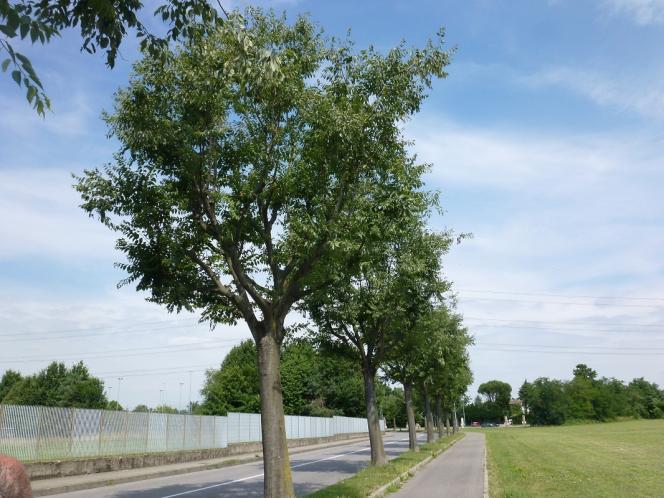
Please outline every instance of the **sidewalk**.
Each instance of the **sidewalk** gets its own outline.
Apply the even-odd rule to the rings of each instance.
[[[485,490],[485,437],[483,433],[467,432],[464,438],[416,473],[414,477],[405,482],[399,491],[389,496],[395,498],[430,497],[483,498],[488,490]]]
[[[34,496],[43,496],[80,490],[147,479],[207,470],[255,461],[262,458],[262,453],[249,453],[236,455],[213,459],[166,465],[124,470],[38,480],[33,480],[31,484]],[[357,437],[327,443],[289,448],[289,455],[319,449],[344,445],[369,438],[365,435]]]

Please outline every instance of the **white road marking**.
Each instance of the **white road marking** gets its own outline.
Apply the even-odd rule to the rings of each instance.
[[[234,480],[216,484],[183,492],[164,496],[160,498],[172,498],[215,488],[249,480],[256,478],[263,477],[264,473],[261,473]],[[370,450],[370,447],[366,447],[361,449],[313,461],[291,466],[292,469],[326,461],[368,450]],[[393,444],[399,442],[407,441],[407,439],[402,439],[400,440],[387,442],[383,445]]]

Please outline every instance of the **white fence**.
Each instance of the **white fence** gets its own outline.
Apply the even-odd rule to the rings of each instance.
[[[98,410],[33,406],[0,405],[0,453],[11,455],[25,461],[48,460],[88,457],[122,455],[137,453],[223,448],[232,443],[261,441],[260,414],[230,413],[226,416],[207,416]],[[288,415],[285,421],[287,437],[292,439],[330,436],[347,433],[364,433],[368,431],[366,418],[337,417],[327,418]],[[385,430],[383,420],[380,429]]]

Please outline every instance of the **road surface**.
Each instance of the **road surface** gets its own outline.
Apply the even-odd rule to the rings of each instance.
[[[50,497],[75,498],[103,498],[107,497],[122,498],[132,497],[141,498],[173,498],[181,496],[194,498],[221,497],[263,497],[263,469],[262,462],[254,462],[235,466],[152,479],[55,495]],[[298,496],[303,496],[317,490],[349,477],[368,465],[370,456],[368,439],[337,446],[299,453],[291,456],[291,464],[295,489]],[[393,458],[408,449],[407,433],[388,433],[385,437],[385,448],[389,458]]]
[[[467,432],[463,438],[424,467],[412,478],[405,482],[399,491],[388,496],[392,498],[410,498],[421,497],[432,498],[439,497],[462,498],[482,498],[484,494],[485,438],[484,434],[473,432]]]

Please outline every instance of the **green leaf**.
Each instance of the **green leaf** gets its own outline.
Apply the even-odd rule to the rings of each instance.
[[[29,102],[33,102],[32,101],[35,96],[37,92],[36,88],[34,86],[29,86],[28,88],[27,95],[27,99]]]
[[[11,60],[9,59],[5,59],[2,63],[2,71],[5,73],[8,67],[11,62]]]
[[[13,9],[12,9],[8,12],[7,17],[7,27],[11,30],[15,32],[18,27],[20,22],[20,18],[17,12]]]
[[[28,33],[30,28],[30,26],[29,22],[21,22],[20,27],[20,35],[21,39],[24,39]]]
[[[14,70],[12,73],[12,77],[16,83],[20,86],[21,82],[21,72],[18,70]]]
[[[11,29],[8,25],[0,24],[0,32],[4,33],[7,36],[11,38],[16,36],[16,34],[15,29]]]

